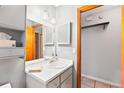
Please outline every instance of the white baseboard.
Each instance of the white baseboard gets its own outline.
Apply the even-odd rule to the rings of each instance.
[[[84,74],[81,74],[82,77],[84,77],[94,80],[105,83],[110,84],[115,86],[120,87],[121,85],[117,83],[113,83],[113,82],[102,79],[95,77]]]

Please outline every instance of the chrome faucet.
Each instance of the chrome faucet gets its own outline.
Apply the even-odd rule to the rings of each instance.
[[[54,51],[52,52],[52,56],[57,57],[57,45],[56,47],[57,43],[57,42],[52,43],[54,44]]]

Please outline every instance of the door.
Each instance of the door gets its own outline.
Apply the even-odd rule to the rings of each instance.
[[[40,33],[35,32],[35,59],[38,59],[43,57],[43,41],[42,32]]]
[[[39,34],[37,33],[35,33],[35,46],[36,44],[35,51],[36,51],[35,55],[35,59],[38,59],[39,57],[39,50],[40,52],[39,47]]]
[[[35,29],[31,26],[27,26],[26,31],[26,61],[32,60],[35,59]]]

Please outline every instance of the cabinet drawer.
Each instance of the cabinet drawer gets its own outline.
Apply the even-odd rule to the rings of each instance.
[[[61,84],[61,88],[72,88],[72,74],[70,77]]]
[[[52,81],[48,83],[47,87],[50,88],[57,88],[59,85],[59,77],[58,77]]]
[[[0,57],[4,57],[13,56],[24,56],[24,48],[1,48],[0,51]]]
[[[72,67],[70,68],[62,74],[61,74],[60,78],[61,76],[61,83],[69,77],[72,73]]]

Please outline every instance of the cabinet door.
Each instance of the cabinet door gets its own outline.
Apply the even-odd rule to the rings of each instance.
[[[72,88],[72,75],[61,84],[61,88]]]
[[[23,5],[3,5],[1,6],[0,7],[0,26],[2,27],[11,28],[9,29],[23,30],[25,29],[25,16],[26,18],[25,13],[25,6]]]
[[[67,70],[62,74],[61,75],[61,83],[69,77],[72,73],[72,67]]]

